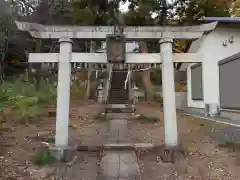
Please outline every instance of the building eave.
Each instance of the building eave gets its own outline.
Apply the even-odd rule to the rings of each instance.
[[[201,22],[204,22],[209,23],[213,22],[224,23],[239,23],[240,25],[240,17],[204,17],[198,20]]]

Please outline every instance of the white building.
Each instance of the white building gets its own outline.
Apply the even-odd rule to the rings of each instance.
[[[193,112],[205,112],[205,104],[211,104],[215,107],[218,106],[220,111],[220,116],[227,117],[236,120],[240,120],[240,18],[208,18],[204,18],[203,21],[208,22],[218,21],[218,25],[214,31],[198,40],[193,42],[188,52],[196,52],[201,53],[203,60],[201,64],[186,64],[181,67],[181,70],[186,70],[188,79],[188,108]],[[213,112],[216,108],[209,108]]]

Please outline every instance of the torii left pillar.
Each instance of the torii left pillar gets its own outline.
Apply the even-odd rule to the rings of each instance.
[[[66,151],[64,151],[69,149],[68,141],[69,115],[70,93],[71,71],[72,48],[72,40],[69,38],[60,38],[59,42],[60,44],[60,52],[58,58],[58,76],[57,97],[57,102],[56,123],[56,129],[55,142],[55,146],[53,149],[57,152],[55,153],[56,157],[60,160],[66,158]]]

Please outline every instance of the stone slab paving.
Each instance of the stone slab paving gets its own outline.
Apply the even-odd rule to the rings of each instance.
[[[115,120],[110,120],[109,123],[109,133],[108,142],[111,143],[123,143],[127,141],[127,120],[122,119],[119,119]]]
[[[121,151],[116,152],[112,151],[107,151],[105,155],[102,159],[101,164],[101,176],[103,180],[108,180],[113,179],[120,180],[118,179],[129,180],[140,180],[140,176],[139,167],[137,162],[137,158],[134,151],[129,151],[125,152]]]
[[[100,168],[101,180],[140,180],[140,172],[135,152],[130,150],[128,151],[124,151],[120,150],[118,151],[105,151],[100,164]],[[108,143],[112,143],[122,145],[125,141],[126,143],[128,135],[127,124],[127,120],[123,119],[114,119],[109,121],[109,132]]]
[[[108,152],[107,152],[105,156],[102,157],[101,164],[101,173],[102,177],[107,178],[105,177],[118,178],[119,170],[119,153],[115,152],[110,152],[112,151]]]
[[[119,174],[119,178],[125,178],[131,180],[140,180],[140,176],[139,167],[137,162],[137,158],[135,152],[131,151],[132,152],[122,152],[118,155],[120,155],[120,163]]]

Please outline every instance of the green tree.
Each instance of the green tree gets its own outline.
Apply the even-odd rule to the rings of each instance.
[[[120,2],[127,2],[125,1],[115,0],[115,1],[79,0],[74,0],[72,4],[73,8],[73,19],[74,23],[82,25],[127,25],[134,26],[159,25],[163,25],[167,24],[169,17],[169,12],[170,4],[168,4],[166,0],[129,0],[129,11],[125,13],[121,13],[119,10],[119,6]],[[148,99],[152,99],[154,96],[154,91],[153,86],[151,82],[151,70],[146,70],[140,74],[142,85],[145,89],[147,93]],[[159,50],[158,41],[154,42],[142,42],[140,48],[142,52],[149,52]]]
[[[229,0],[228,3],[229,1],[229,6],[231,10],[231,15],[234,17],[240,17],[240,0]]]
[[[174,3],[174,7],[176,7],[175,11],[176,12],[172,13],[172,18],[174,17],[178,22],[180,24],[194,24],[198,23],[198,20],[203,17],[229,17],[230,15],[229,2],[228,0],[210,0],[212,1],[204,0],[179,0]]]
[[[198,19],[204,16],[228,16],[230,15],[228,6],[226,4],[227,0],[179,0],[174,4],[169,4],[167,0],[129,0],[129,11],[125,13],[120,12],[119,7],[120,2],[126,2],[126,0],[79,0],[65,1],[55,0],[51,4],[49,0],[41,0],[39,4],[29,4],[30,0],[19,0],[23,2],[19,12],[19,8],[15,8],[18,13],[28,21],[32,21],[40,23],[51,24],[65,24],[88,25],[130,25],[135,26],[158,25],[170,25],[174,23],[181,24],[192,24],[196,23]],[[147,88],[149,99],[153,97],[150,78],[151,71],[146,71],[141,74],[143,86]],[[159,47],[158,42],[147,42],[141,42],[141,50],[147,52],[159,52]],[[85,47],[89,46],[90,42],[84,43],[80,41],[76,43],[82,49],[88,49]],[[183,42],[184,48],[178,46],[174,49],[184,51],[188,43]],[[99,46],[100,42],[95,42],[96,46]],[[37,51],[41,50],[42,47],[38,47]],[[20,1],[11,0],[16,3]],[[38,45],[45,44],[37,42]]]
[[[137,1],[130,1],[129,10],[128,12],[123,15],[124,16],[125,24],[128,25],[133,26],[131,25],[138,26],[146,26],[163,25],[167,25],[169,20],[169,10],[171,6],[172,5],[168,4],[166,0],[141,0]],[[140,78],[141,86],[145,89],[147,97],[148,100],[152,100],[154,97],[154,86],[152,83],[151,78],[152,70],[153,69],[146,69],[150,66],[149,65],[145,65],[146,70],[135,74],[135,78],[136,77]],[[139,43],[140,47],[140,51],[143,53],[154,52],[160,52],[159,47],[157,39],[156,41],[150,42],[145,41]]]

